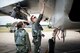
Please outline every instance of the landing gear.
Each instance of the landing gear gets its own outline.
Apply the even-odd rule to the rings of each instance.
[[[66,30],[60,30],[62,31],[62,35],[61,38],[63,38],[63,44],[65,42],[66,32]]]
[[[56,28],[52,31],[54,32],[53,35],[53,36],[57,36],[59,40],[60,40],[59,36],[58,36],[61,30],[61,37],[63,40],[63,44],[65,42],[66,32],[66,30],[58,29],[60,28]]]

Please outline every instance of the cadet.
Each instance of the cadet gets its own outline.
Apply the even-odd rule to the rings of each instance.
[[[43,30],[42,26],[39,24],[43,17],[44,9],[44,3],[41,11],[41,13],[38,18],[38,19],[33,15],[31,16],[32,26],[32,33],[34,46],[34,53],[40,53],[41,40],[41,35],[42,37],[41,30]]]
[[[29,53],[31,50],[31,46],[28,33],[27,33],[25,29],[23,29],[24,27],[24,23],[23,22],[19,22],[17,25],[17,29],[14,34],[15,41],[16,45],[17,49],[16,47],[17,51],[16,53]]]

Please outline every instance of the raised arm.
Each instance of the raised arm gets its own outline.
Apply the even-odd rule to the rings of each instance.
[[[44,12],[45,6],[45,2],[43,2],[42,8],[40,14],[43,14]]]
[[[45,2],[43,2],[42,8],[39,16],[36,23],[38,23],[42,20],[45,7]]]

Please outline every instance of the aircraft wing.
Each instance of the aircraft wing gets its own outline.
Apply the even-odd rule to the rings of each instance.
[[[20,2],[24,0],[0,0],[0,16],[6,15],[10,15],[10,13],[14,6],[14,4]]]
[[[32,14],[35,13],[40,13],[42,6],[43,1],[42,3],[42,1],[44,0],[32,0],[28,1],[30,2],[30,9],[27,11]],[[50,18],[52,17],[50,16],[52,16],[54,12],[55,0],[45,0],[45,5],[44,16]]]
[[[10,13],[13,8],[13,6],[5,6],[7,7],[0,8],[0,15],[10,15]]]
[[[24,0],[0,0],[0,8],[13,4],[19,2]]]
[[[37,14],[35,13],[39,14],[41,10],[42,6],[42,0],[23,0],[25,1],[19,0],[7,0],[7,4],[5,0],[0,0],[1,4],[0,2],[0,12],[2,16],[2,14],[6,15],[10,15],[10,13],[11,13],[13,8],[15,5],[14,4],[20,1],[22,1],[20,3],[22,7],[25,7],[27,9],[28,13],[33,14]],[[44,2],[46,2],[44,14],[45,17],[51,18],[51,16],[52,16],[54,12],[55,0],[47,0]],[[5,6],[4,4],[5,2]],[[9,2],[11,3],[8,3]]]

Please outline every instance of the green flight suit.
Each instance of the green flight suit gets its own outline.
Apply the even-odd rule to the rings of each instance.
[[[15,41],[16,45],[17,49],[16,47],[17,51],[16,53],[27,53],[31,50],[31,46],[28,33],[27,33],[25,29],[19,28],[21,29],[16,30],[14,34]]]
[[[32,23],[32,33],[34,46],[34,53],[39,53],[40,52],[41,40],[41,30],[43,30],[42,26],[39,24],[43,17],[43,14],[40,14],[36,22],[34,23]]]

